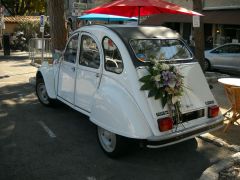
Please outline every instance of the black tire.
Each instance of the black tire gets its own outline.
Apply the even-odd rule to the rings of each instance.
[[[48,94],[47,93],[47,92],[43,78],[38,78],[36,81],[36,94],[40,103],[44,105],[44,106],[51,107],[55,106],[56,100],[49,98]]]
[[[205,71],[207,71],[211,70],[211,65],[208,59],[205,59],[204,67]]]
[[[116,158],[126,154],[132,148],[130,148],[132,144],[131,143],[129,139],[118,135],[108,131],[98,126],[97,127],[97,136],[98,142],[101,148],[105,154],[111,158]],[[106,137],[106,135],[104,135],[104,133],[108,133],[109,136],[111,136],[111,139],[110,137]],[[107,145],[107,143],[109,143],[113,145],[111,146]],[[113,141],[114,138],[114,143]],[[106,141],[108,142],[103,142]]]

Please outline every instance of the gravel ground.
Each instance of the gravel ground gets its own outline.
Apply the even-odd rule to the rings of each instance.
[[[231,167],[223,170],[219,173],[219,180],[240,180],[240,163],[238,162],[236,163]]]

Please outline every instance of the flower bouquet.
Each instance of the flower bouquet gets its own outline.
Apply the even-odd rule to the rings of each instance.
[[[143,84],[140,89],[143,90],[148,90],[148,97],[153,97],[156,99],[160,99],[162,104],[163,108],[167,105],[168,105],[168,110],[171,117],[172,117],[176,124],[182,123],[181,122],[180,100],[180,99],[183,94],[183,86],[184,88],[183,80],[184,78],[180,73],[175,66],[167,64],[162,61],[150,58],[150,63],[148,69],[149,74],[139,79],[139,81],[143,83]]]

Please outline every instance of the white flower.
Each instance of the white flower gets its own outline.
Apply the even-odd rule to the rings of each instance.
[[[161,79],[161,75],[159,74],[155,76],[154,79],[155,81],[159,82]]]
[[[174,80],[170,80],[172,81],[169,81],[168,85],[169,87],[174,88],[176,84],[176,81]]]
[[[161,67],[163,71],[164,70],[169,70],[170,68],[168,64],[163,63],[161,66],[163,67]]]
[[[159,69],[155,66],[153,66],[153,70],[157,70]]]
[[[150,61],[154,64],[155,64],[156,66],[157,62],[156,58],[154,58],[150,57]]]
[[[156,87],[159,89],[161,87],[159,82],[155,82]]]
[[[180,97],[178,96],[173,96],[172,99],[172,103],[174,104],[178,102],[179,100],[180,102]]]

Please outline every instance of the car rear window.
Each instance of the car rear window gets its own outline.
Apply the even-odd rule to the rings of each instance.
[[[151,59],[164,61],[175,60],[187,60],[192,58],[192,54],[183,42],[179,40],[175,39],[132,39],[134,40],[130,40],[130,45],[137,59],[143,62],[147,62],[151,60]]]

